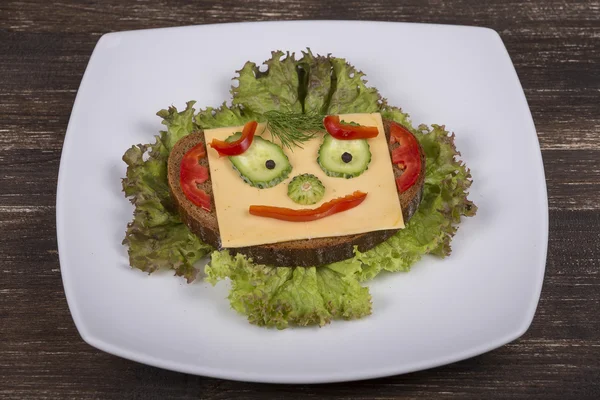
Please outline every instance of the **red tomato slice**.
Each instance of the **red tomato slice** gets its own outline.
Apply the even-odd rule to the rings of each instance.
[[[379,131],[377,127],[358,126],[341,123],[338,115],[330,115],[325,117],[323,123],[325,128],[330,135],[337,139],[342,140],[366,139],[375,137],[378,135]]]
[[[401,145],[392,151],[392,162],[404,167],[404,171],[401,176],[396,179],[397,189],[402,193],[416,183],[422,167],[418,143],[415,137],[405,128],[398,124],[394,123],[390,125],[390,135]]]
[[[363,202],[367,195],[367,193],[356,191],[352,194],[344,197],[334,199],[321,205],[315,209],[291,209],[287,208],[257,205],[253,205],[249,207],[249,211],[252,215],[276,219],[293,222],[303,222],[317,220],[341,212],[354,208]]]
[[[249,148],[251,144],[258,125],[257,121],[250,121],[244,125],[241,137],[237,140],[233,142],[229,142],[213,139],[210,145],[213,148],[218,152],[220,156],[234,156],[242,154]]]
[[[207,154],[203,143],[199,143],[187,152],[182,159],[180,170],[180,185],[185,196],[194,204],[208,211],[211,211],[211,200],[209,195],[203,190],[198,188],[198,185],[203,183],[210,178],[208,170],[205,166],[199,164],[199,160]]]

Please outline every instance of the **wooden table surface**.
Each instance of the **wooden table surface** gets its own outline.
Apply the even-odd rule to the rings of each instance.
[[[195,3],[158,1],[52,1],[0,1],[0,399],[37,398],[131,398],[154,399],[177,398],[257,398],[263,395],[279,398],[349,397],[358,399],[412,397],[600,399],[600,1],[532,1],[482,2],[475,0],[453,1],[346,1],[208,0]],[[100,352],[81,341],[71,318],[62,288],[55,231],[55,194],[61,149],[72,105],[91,52],[102,33],[122,30],[241,21],[293,19],[354,19],[462,24],[490,27],[499,32],[515,64],[535,120],[544,159],[550,207],[550,229],[547,268],[541,299],[532,327],[519,340],[482,356],[431,370],[375,380],[341,384],[284,386],[233,382],[175,373],[143,365]]]

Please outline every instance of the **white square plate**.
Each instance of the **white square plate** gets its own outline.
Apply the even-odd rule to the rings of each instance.
[[[539,143],[522,88],[503,43],[494,31],[483,28],[404,23],[302,21],[213,25],[114,33],[103,36],[94,50],[77,95],[63,148],[57,195],[57,232],[62,276],[69,307],[82,338],[91,345],[112,354],[167,369],[229,379],[285,383],[316,383],[380,377],[433,367],[478,355],[518,338],[528,329],[538,302],[545,266],[548,229],[547,195]],[[413,123],[438,123],[457,133],[456,143],[474,178],[470,198],[480,207],[476,217],[464,220],[453,242],[454,253],[447,259],[424,258],[408,273],[385,274],[369,284],[373,298],[373,315],[355,322],[336,321],[323,328],[294,328],[281,331],[253,326],[229,308],[226,283],[214,288],[202,282],[189,285],[165,272],[150,276],[129,268],[125,247],[120,244],[133,209],[120,190],[126,168],[121,155],[133,144],[151,142],[162,126],[155,112],[172,104],[183,108],[186,100],[195,99],[200,107],[217,105],[230,98],[229,90],[234,72],[248,60],[263,62],[275,48],[299,52],[308,46],[316,53],[344,57],[367,74],[369,80],[385,97],[411,114]]]

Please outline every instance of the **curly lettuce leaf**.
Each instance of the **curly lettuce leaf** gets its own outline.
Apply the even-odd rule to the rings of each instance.
[[[299,96],[299,80],[297,70],[297,62],[293,54],[285,53],[281,51],[274,51],[271,58],[263,63],[268,68],[263,73],[255,63],[249,61],[238,71],[238,76],[234,79],[238,81],[238,86],[232,88],[231,92],[233,96],[233,105],[242,107],[252,113],[261,114],[271,110],[300,113],[302,112],[302,106]]]
[[[176,275],[185,277],[189,283],[196,277],[198,271],[193,264],[213,249],[199,240],[180,220],[170,196],[167,180],[167,163],[169,152],[178,140],[199,127],[193,122],[193,102],[188,102],[186,109],[179,113],[174,106],[158,112],[167,128],[158,135],[154,144],[133,146],[123,155],[123,160],[127,165],[126,177],[122,181],[123,190],[135,207],[133,221],[128,224],[124,244],[128,246],[129,261],[131,266],[150,273],[163,268],[173,269]]]
[[[228,108],[224,102],[219,108],[208,107],[204,110],[200,110],[194,118],[196,124],[203,129],[210,129],[231,126],[240,126],[251,120],[256,119],[255,116],[247,111],[243,111],[240,107],[233,106]]]
[[[376,89],[366,85],[365,74],[347,63],[345,59],[328,56],[315,56],[308,48],[307,52],[303,52],[303,57],[298,64],[307,71],[308,77],[305,83],[304,109],[306,113],[330,114],[378,112],[381,102],[381,97]]]
[[[378,112],[382,101],[377,89],[367,86],[364,73],[347,63],[345,59],[328,56],[314,56],[308,48],[300,60],[296,60],[294,55],[280,51],[272,52],[272,57],[263,64],[268,68],[263,73],[255,63],[248,61],[238,73],[238,86],[231,89],[233,97],[232,104],[250,115],[258,116],[272,110],[287,112],[329,114]]]
[[[178,140],[199,128],[194,121],[194,114],[195,110],[193,107],[196,101],[190,101],[186,103],[186,109],[180,112],[177,111],[176,107],[172,106],[167,109],[160,110],[157,114],[159,117],[163,118],[162,124],[167,127],[167,131],[161,131],[159,139],[164,146],[164,149],[167,150],[166,156],[168,159],[168,154]]]
[[[329,57],[332,67],[332,92],[326,114],[362,113],[366,113],[379,112],[381,97],[376,89],[366,85],[365,74],[358,70],[341,58]]]
[[[299,65],[303,68],[307,76],[305,84],[304,109],[304,113],[326,114],[332,94],[332,66],[329,58],[322,56],[314,56],[309,48],[307,52],[303,52],[303,58],[299,61]]]
[[[367,288],[361,286],[353,275],[353,268],[341,264],[357,263],[352,260],[341,262],[339,268],[319,267],[301,267],[295,268],[275,267],[251,263],[244,255],[231,256],[228,251],[216,251],[211,254],[211,261],[205,270],[207,282],[215,283],[227,277],[231,280],[232,287],[228,298],[233,309],[247,316],[249,322],[261,326],[267,326],[282,329],[291,325],[304,326],[317,324],[322,326],[334,319],[355,319],[371,314],[371,297]]]

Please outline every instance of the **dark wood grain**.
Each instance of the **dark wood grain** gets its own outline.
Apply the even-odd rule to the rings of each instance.
[[[280,1],[272,0],[173,2],[158,1],[52,2],[39,1],[0,1],[0,399],[37,398],[134,398],[153,399],[176,398],[316,398],[323,397],[365,399],[380,398],[525,398],[600,399],[600,1],[535,1],[481,2],[474,0],[452,1]],[[369,381],[318,386],[296,385],[282,386],[231,382],[176,373],[134,363],[95,350],[81,341],[70,317],[61,282],[55,234],[55,193],[60,153],[75,94],[96,41],[103,33],[122,30],[254,20],[289,20],[294,19],[355,19],[424,22],[485,26],[498,30],[507,47],[525,90],[538,131],[546,172],[550,210],[550,235],[546,277],[538,309],[531,328],[521,339],[483,356],[427,371]]]

